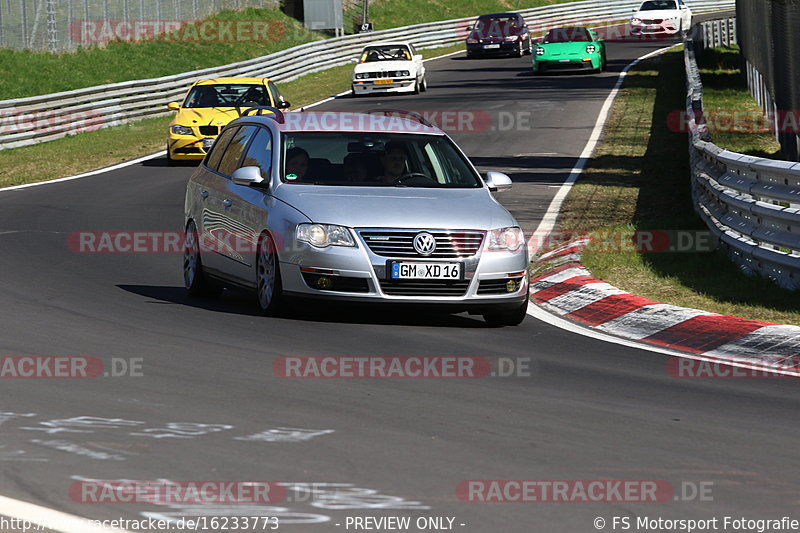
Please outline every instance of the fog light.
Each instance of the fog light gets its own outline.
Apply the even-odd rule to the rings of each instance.
[[[517,281],[512,279],[513,280],[509,280],[506,284],[506,288],[507,292],[511,293],[515,292],[518,288],[518,284]]]
[[[317,284],[320,289],[324,290],[328,290],[332,288],[333,284],[333,282],[331,278],[324,276],[320,276],[317,280]]]

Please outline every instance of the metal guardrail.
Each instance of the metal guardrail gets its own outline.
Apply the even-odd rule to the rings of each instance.
[[[692,195],[695,210],[718,240],[718,244],[745,273],[752,274],[758,273],[775,281],[778,285],[790,289],[800,289],[800,163],[757,158],[725,150],[712,143],[703,119],[702,86],[695,56],[695,41],[687,39],[685,43],[685,62],[687,81],[687,98],[686,105],[689,130],[689,151],[692,174]],[[702,27],[701,35],[712,36],[708,44],[720,43],[723,38],[720,28],[727,28],[730,36],[731,21]]]
[[[346,64],[368,43],[393,39],[409,40],[420,49],[448,46],[466,38],[466,29],[475,19],[471,17],[431,23],[420,24],[365,34],[347,36],[308,43],[266,56],[222,66],[151,79],[129,81],[46,95],[0,101],[0,150],[45,142],[83,131],[98,129],[169,114],[165,107],[168,102],[179,100],[196,79],[226,76],[268,77],[277,82],[290,81],[304,75]],[[596,26],[613,22],[628,21],[635,3],[628,0],[583,0],[520,11],[526,19],[533,34],[537,37],[551,27],[580,24]],[[703,0],[690,4],[695,13],[732,8],[736,0]]]

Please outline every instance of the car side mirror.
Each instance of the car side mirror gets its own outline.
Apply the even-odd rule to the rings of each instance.
[[[277,108],[280,109],[287,109],[291,107],[291,106],[290,102],[285,100],[281,100],[278,105]]]
[[[473,29],[473,27],[471,26],[467,26],[466,29],[466,31],[471,32]]]
[[[167,104],[167,109],[172,111],[176,111],[180,109],[180,104],[177,102],[171,102]]]
[[[497,192],[512,189],[512,182],[509,176],[500,172],[491,171],[486,174],[486,180],[485,182],[490,191]]]
[[[417,54],[413,56],[414,60],[421,61],[423,58],[422,54]]]
[[[261,169],[256,166],[245,166],[247,167],[242,167],[235,170],[232,176],[232,180],[235,184],[245,186],[251,186],[260,184],[264,182],[264,179],[261,174]]]
[[[349,61],[353,64],[357,64],[359,63],[359,59],[357,58],[353,58]]]

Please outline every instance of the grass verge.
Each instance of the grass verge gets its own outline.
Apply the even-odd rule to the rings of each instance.
[[[167,127],[171,116],[143,120],[124,125],[91,132],[86,132],[41,144],[0,151],[0,168],[4,169],[0,177],[0,187],[36,182],[80,173],[107,166],[161,150],[165,147]],[[294,107],[300,107],[349,89],[353,68],[351,64],[300,77],[294,81],[281,84],[281,91]],[[425,57],[434,57],[463,49],[463,44],[448,47],[421,51]]]
[[[242,30],[249,28],[246,24],[252,21],[265,22],[267,31],[251,37],[246,32],[234,33],[219,40],[203,40],[184,29],[184,33],[166,34],[151,40],[136,42],[109,42],[105,47],[95,46],[58,54],[0,49],[0,100],[46,94],[117,82],[158,77],[238,62],[266,55],[320,38],[318,34],[304,28],[301,23],[274,9],[251,9],[223,11],[205,20],[240,22]]]
[[[692,210],[690,191],[686,133],[667,128],[669,114],[685,107],[683,52],[677,51],[641,63],[630,71],[607,122],[603,139],[585,173],[573,188],[562,209],[561,226],[564,231],[586,232],[609,230],[667,230],[704,231],[705,227]],[[800,324],[800,315],[794,294],[779,288],[766,279],[745,276],[722,253],[644,253],[603,251],[588,249],[583,258],[584,264],[598,277],[620,288],[657,301],[719,313],[780,323]],[[727,89],[734,75],[719,67],[716,52],[703,59],[705,75],[712,74],[706,94],[706,104],[710,107],[719,105],[726,109],[742,109],[753,104],[749,93],[737,82],[738,90]],[[751,153],[775,154],[773,149],[761,134],[738,133],[738,137],[720,137],[714,139],[727,148],[733,147]],[[717,89],[714,75],[726,76]]]
[[[487,13],[513,11],[567,2],[572,0],[412,0],[374,0],[370,3],[369,17],[376,30],[380,30],[400,26],[476,16]]]

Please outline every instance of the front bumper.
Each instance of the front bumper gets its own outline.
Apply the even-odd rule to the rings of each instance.
[[[204,158],[214,140],[216,140],[216,136],[177,135],[170,133],[168,137],[168,148],[170,158],[174,160],[200,160]]]
[[[388,93],[402,93],[413,92],[416,79],[412,77],[410,78],[393,78],[390,83],[375,83],[381,79],[354,79],[352,82],[353,91],[357,94]]]
[[[569,71],[590,71],[599,69],[601,65],[600,57],[594,56],[588,57],[578,57],[566,59],[533,59],[533,68],[534,72]]]
[[[663,23],[657,24],[632,24],[630,32],[633,35],[675,35],[678,31],[677,23],[670,21],[664,21]]]
[[[486,43],[466,43],[466,50],[468,55],[473,56],[508,55],[517,53],[521,45],[519,41],[514,41],[504,42]]]
[[[470,257],[432,259],[376,255],[359,236],[356,247],[331,247],[319,249],[301,243],[294,250],[283,255],[280,265],[283,288],[286,295],[356,302],[439,305],[468,310],[517,306],[527,299],[529,287],[527,271],[528,263],[527,249],[523,247],[515,252],[482,250]],[[457,280],[389,280],[388,266],[391,261],[435,263],[461,263],[462,278]]]

